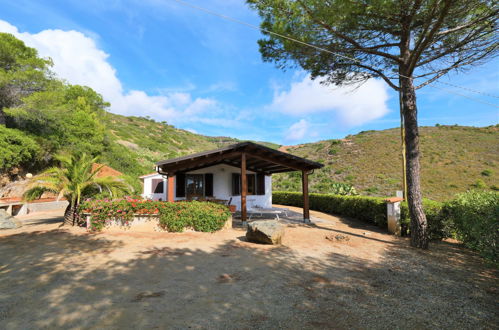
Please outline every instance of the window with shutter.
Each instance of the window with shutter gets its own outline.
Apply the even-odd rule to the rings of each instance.
[[[255,195],[256,193],[256,184],[255,175],[253,174],[247,174],[247,194],[250,195]]]
[[[186,196],[185,181],[185,174],[181,173],[177,173],[179,174],[176,174],[176,196],[179,197],[184,197]]]
[[[241,178],[240,174],[234,173],[232,175],[232,195],[235,196],[239,196],[241,192]]]
[[[263,174],[257,174],[257,195],[265,195],[265,177],[267,177]]]
[[[205,196],[208,197],[213,197],[213,174],[211,173],[207,173],[204,175],[205,181]]]

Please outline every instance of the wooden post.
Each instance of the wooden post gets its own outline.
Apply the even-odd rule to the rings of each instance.
[[[174,185],[175,181],[174,180],[175,176],[168,176],[168,180],[167,199],[168,202],[174,202]]]
[[[302,184],[303,204],[303,215],[304,223],[309,223],[310,221],[309,206],[309,202],[308,181],[308,172],[306,171],[302,171]]]
[[[243,225],[245,225],[247,220],[247,206],[246,202],[247,192],[247,186],[246,165],[246,154],[242,152],[241,157],[241,219],[243,223]]]

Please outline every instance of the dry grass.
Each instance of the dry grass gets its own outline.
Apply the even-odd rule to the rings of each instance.
[[[498,126],[480,128],[456,126],[442,126],[438,127],[420,127],[423,195],[428,198],[440,201],[450,199],[458,192],[462,192],[481,184],[479,179],[487,189],[499,189],[499,130]],[[329,140],[287,148],[288,152],[322,162],[327,166],[311,175],[311,192],[328,192],[327,188],[331,182],[345,182],[353,184],[362,195],[393,196],[396,190],[401,190],[400,130],[396,129],[380,131],[369,131],[350,136],[343,140]],[[283,174],[274,177],[274,189],[279,190],[300,190],[300,177],[295,174]]]

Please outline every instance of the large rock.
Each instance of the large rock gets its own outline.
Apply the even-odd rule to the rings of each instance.
[[[1,209],[0,212],[0,230],[3,229],[14,229],[20,227],[21,227],[21,223],[14,217],[8,214],[5,210]]]
[[[256,221],[249,223],[247,228],[246,237],[249,241],[258,243],[269,244],[281,244],[282,238],[284,234],[284,226],[275,220],[265,220],[263,221]]]

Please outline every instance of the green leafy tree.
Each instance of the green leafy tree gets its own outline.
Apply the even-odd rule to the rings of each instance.
[[[430,84],[452,70],[463,69],[471,65],[480,63],[498,54],[497,18],[499,10],[496,1],[474,0],[373,0],[368,1],[322,0],[247,0],[251,7],[257,10],[262,19],[261,27],[268,38],[259,41],[261,54],[264,60],[274,62],[281,68],[296,64],[310,72],[312,78],[323,77],[324,82],[338,85],[363,82],[371,78],[380,78],[399,93],[406,151],[407,196],[411,220],[411,245],[422,248],[428,248],[428,227],[426,217],[423,211],[420,184],[419,136],[417,118],[416,90]],[[282,37],[287,36],[306,43],[313,47]]]
[[[75,225],[77,221],[77,215],[78,207],[82,199],[107,191],[110,197],[118,196],[130,193],[130,187],[122,180],[115,177],[96,177],[102,166],[96,168],[92,171],[92,166],[97,159],[84,154],[70,156],[57,156],[60,166],[49,168],[33,178],[28,190],[24,194],[25,200],[33,200],[41,197],[44,192],[50,192],[58,194],[58,198],[65,197],[69,203],[64,214],[64,225]]]
[[[21,131],[14,129],[7,128],[4,126],[0,125],[0,172],[9,170],[9,169],[20,164],[25,164],[31,161],[40,152],[39,147],[34,139],[26,135]]]
[[[36,50],[25,45],[22,41],[7,33],[0,33],[0,125],[5,125],[5,117],[3,111],[4,108],[19,105],[22,98],[34,92],[42,90],[51,79],[51,75],[49,68],[52,64],[51,60],[39,58]]]
[[[5,109],[8,124],[38,137],[48,155],[62,151],[69,151],[73,153],[81,153],[85,152],[94,155],[99,155],[105,145],[105,127],[101,122],[102,117],[106,115],[105,109],[109,104],[103,101],[102,96],[90,88],[76,85],[67,85],[54,80],[46,90],[31,94],[23,99],[23,104],[16,107]]]

